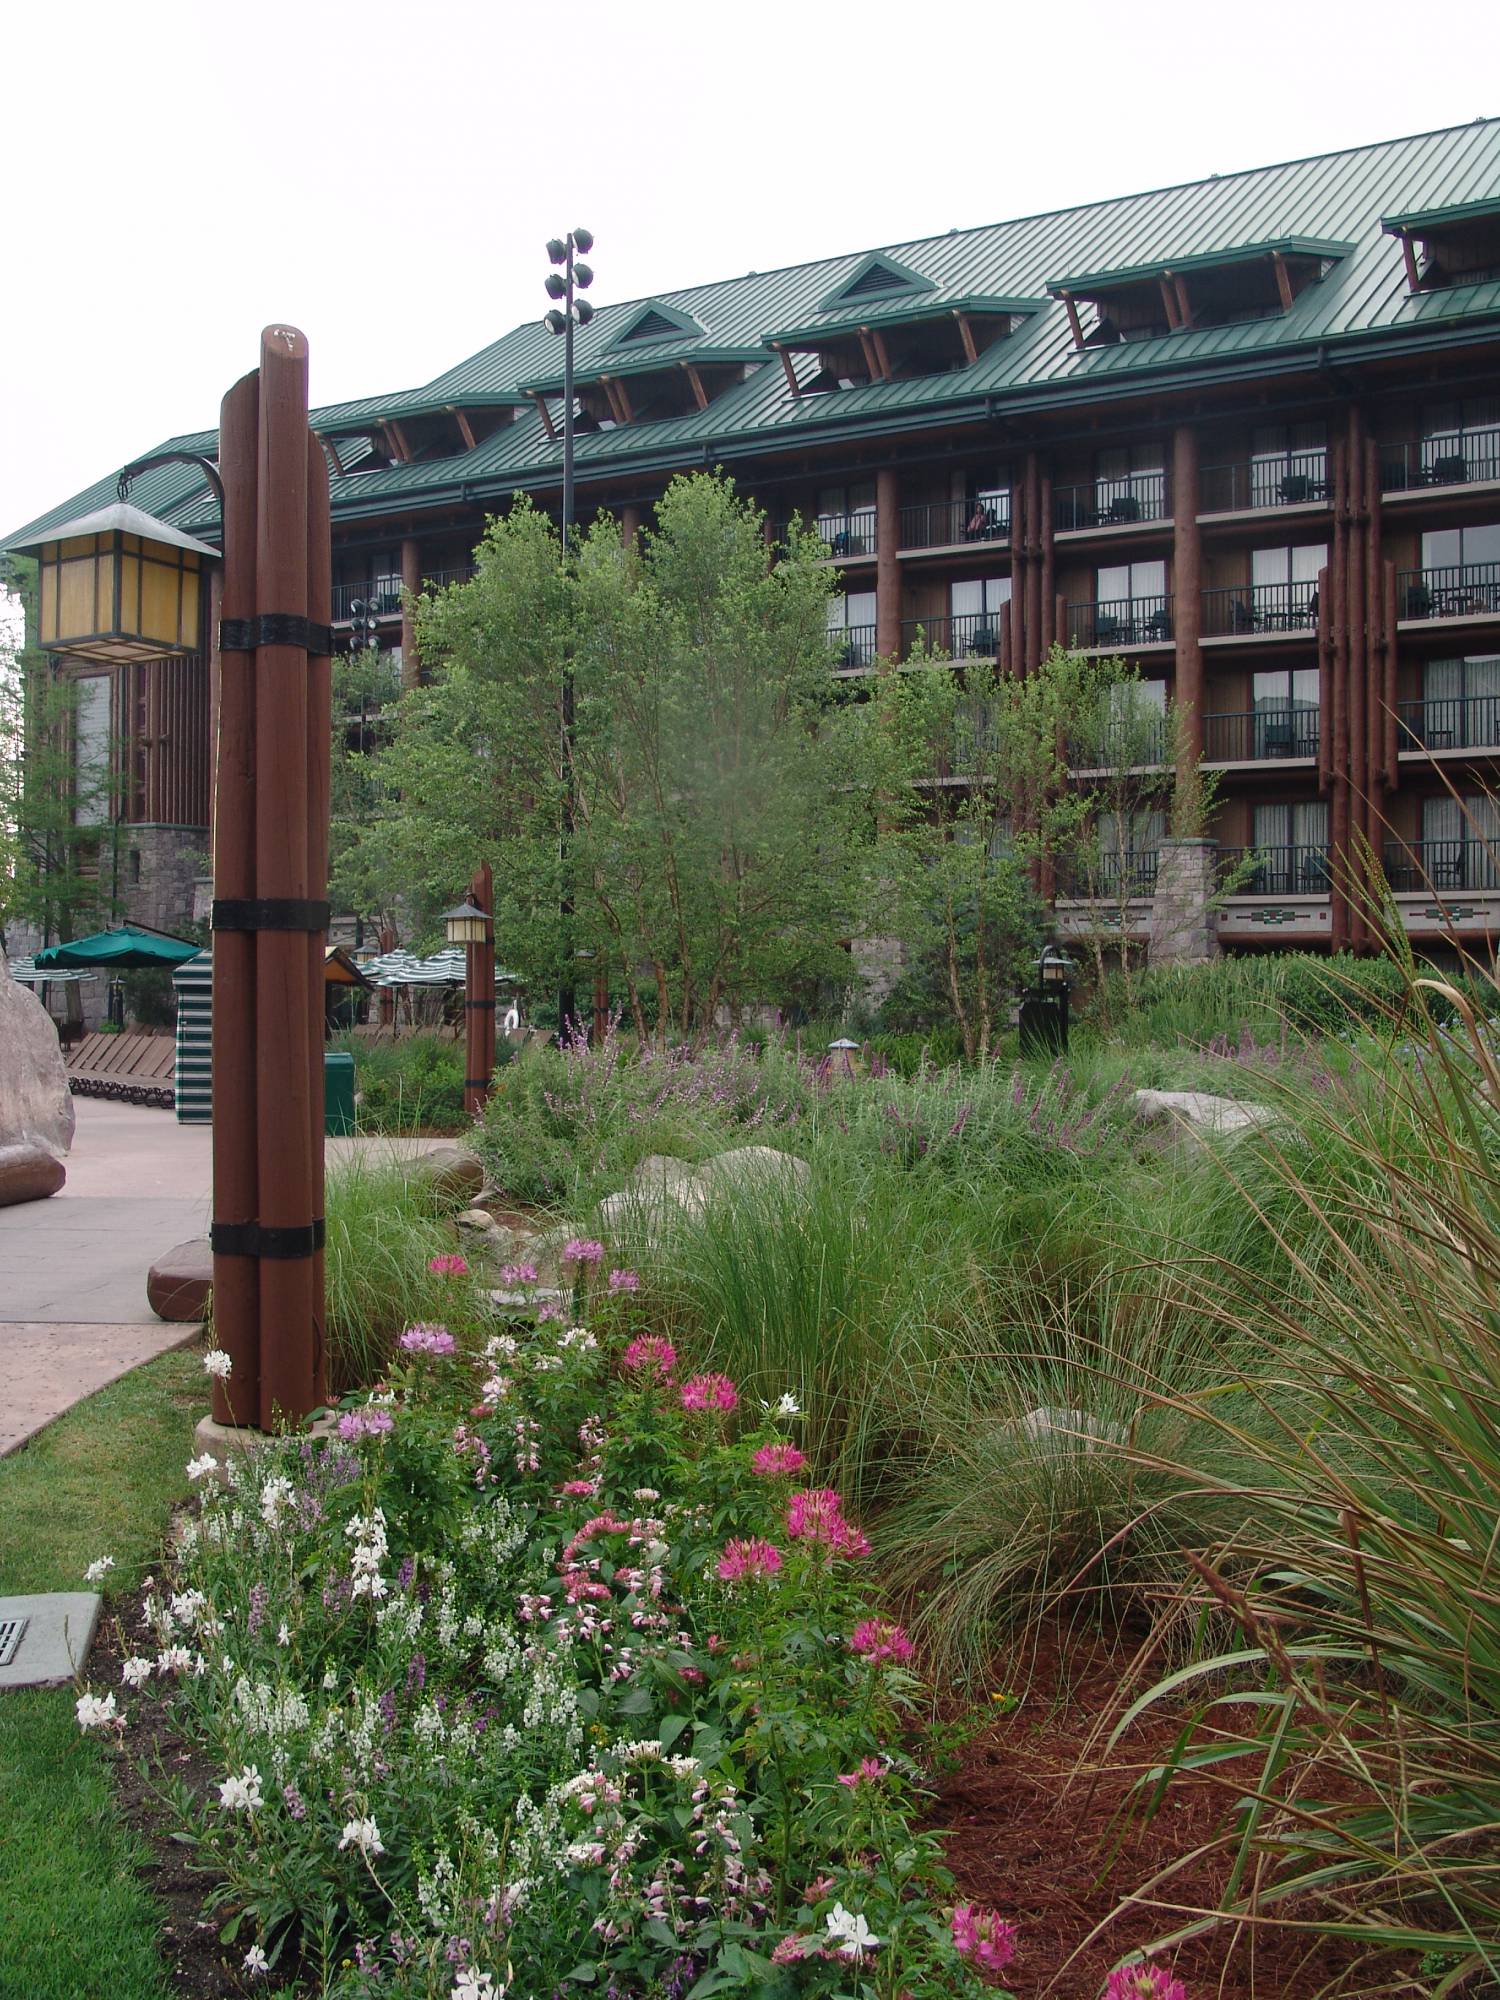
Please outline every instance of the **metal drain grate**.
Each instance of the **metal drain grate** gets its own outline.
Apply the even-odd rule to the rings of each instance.
[[[9,1666],[13,1660],[29,1621],[26,1617],[0,1619],[0,1667]]]

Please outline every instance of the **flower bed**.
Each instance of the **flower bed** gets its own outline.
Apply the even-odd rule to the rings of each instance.
[[[208,1902],[251,1987],[306,1976],[310,1989],[345,1996],[707,1995],[720,1992],[910,1996],[960,1992],[997,1977],[1013,1950],[1013,1932],[994,1912],[954,1902],[934,1836],[913,1831],[923,1783],[907,1725],[920,1695],[905,1634],[867,1599],[864,1537],[831,1490],[814,1487],[795,1439],[795,1404],[748,1412],[724,1375],[681,1378],[668,1343],[547,1322],[497,1333],[480,1354],[464,1354],[442,1326],[410,1328],[388,1387],[340,1418],[336,1439],[281,1441],[215,1488],[201,1460],[202,1513],[184,1524],[170,1582],[148,1589],[120,1688],[79,1698],[80,1725],[126,1736],[136,1704],[165,1699],[175,1726],[223,1771],[208,1796],[174,1795],[181,1828],[218,1884]],[[619,1289],[601,1294],[600,1325],[634,1305]]]

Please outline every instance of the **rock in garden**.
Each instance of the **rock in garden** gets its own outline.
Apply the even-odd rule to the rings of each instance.
[[[60,1160],[42,1145],[29,1142],[0,1143],[0,1207],[47,1197],[59,1191],[65,1183],[66,1171]]]
[[[683,1203],[689,1200],[695,1185],[694,1171],[688,1163],[672,1156],[650,1155],[637,1162],[626,1177],[627,1188],[662,1194]]]
[[[436,1193],[442,1198],[467,1206],[480,1192],[484,1183],[483,1173],[478,1160],[454,1147],[440,1147],[417,1157],[409,1164],[416,1173],[430,1178]]]
[[[208,1239],[200,1238],[181,1243],[156,1260],[148,1272],[147,1291],[148,1303],[159,1318],[173,1322],[201,1320],[205,1317],[213,1273],[212,1253]]]
[[[45,1197],[62,1188],[67,1175],[61,1163],[73,1140],[75,1115],[63,1057],[53,1023],[36,995],[12,979],[4,953],[0,950],[0,1205]]]
[[[1139,1089],[1132,1096],[1142,1121],[1153,1124],[1175,1123],[1196,1136],[1228,1138],[1283,1122],[1273,1107],[1200,1092],[1179,1092]]]
[[[1122,1444],[1128,1439],[1126,1429],[1118,1423],[1077,1409],[1041,1406],[1028,1412],[1020,1420],[1020,1429],[1040,1448],[1055,1452],[1077,1449],[1087,1452],[1099,1449],[1102,1443]]]
[[[455,1226],[460,1230],[490,1235],[498,1233],[499,1226],[491,1215],[481,1207],[462,1210],[454,1219]]]
[[[812,1174],[807,1162],[796,1156],[767,1146],[746,1146],[725,1151],[703,1162],[695,1177],[697,1186],[713,1199],[746,1188],[780,1184],[790,1189],[804,1189]]]

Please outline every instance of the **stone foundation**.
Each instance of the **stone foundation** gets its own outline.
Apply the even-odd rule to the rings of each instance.
[[[1148,955],[1150,964],[1203,962],[1220,956],[1214,900],[1216,885],[1217,844],[1214,840],[1161,838],[1158,848],[1158,865],[1148,929]]]

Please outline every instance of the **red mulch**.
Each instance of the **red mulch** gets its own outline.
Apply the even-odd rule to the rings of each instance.
[[[1163,1761],[1177,1739],[1188,1711],[1169,1708],[1141,1719],[1112,1754],[1096,1724],[1119,1713],[1119,1688],[1137,1652],[1135,1638],[1112,1639],[1089,1626],[1053,1625],[1031,1635],[1013,1670],[1018,1702],[964,1747],[959,1770],[941,1782],[931,1824],[945,1831],[947,1859],[963,1896],[992,1906],[1018,1926],[1021,1943],[1005,1978],[1022,2000],[1098,2000],[1111,1965],[1190,1920],[1177,1911],[1216,1907],[1229,1864],[1223,1852],[1185,1860],[1223,1829],[1231,1794],[1207,1778],[1177,1781],[1152,1821],[1125,1812],[1140,1772]],[[1291,2000],[1315,1994],[1355,1964],[1351,1952],[1286,1929],[1225,1926],[1163,1958],[1198,2000]],[[1186,1865],[1154,1893],[1176,1908],[1132,1906],[1123,1899],[1180,1859]],[[1389,1975],[1375,1986],[1355,1978],[1350,1991],[1421,1994],[1425,1987]],[[1142,1690],[1161,1672],[1160,1662],[1137,1683]]]

